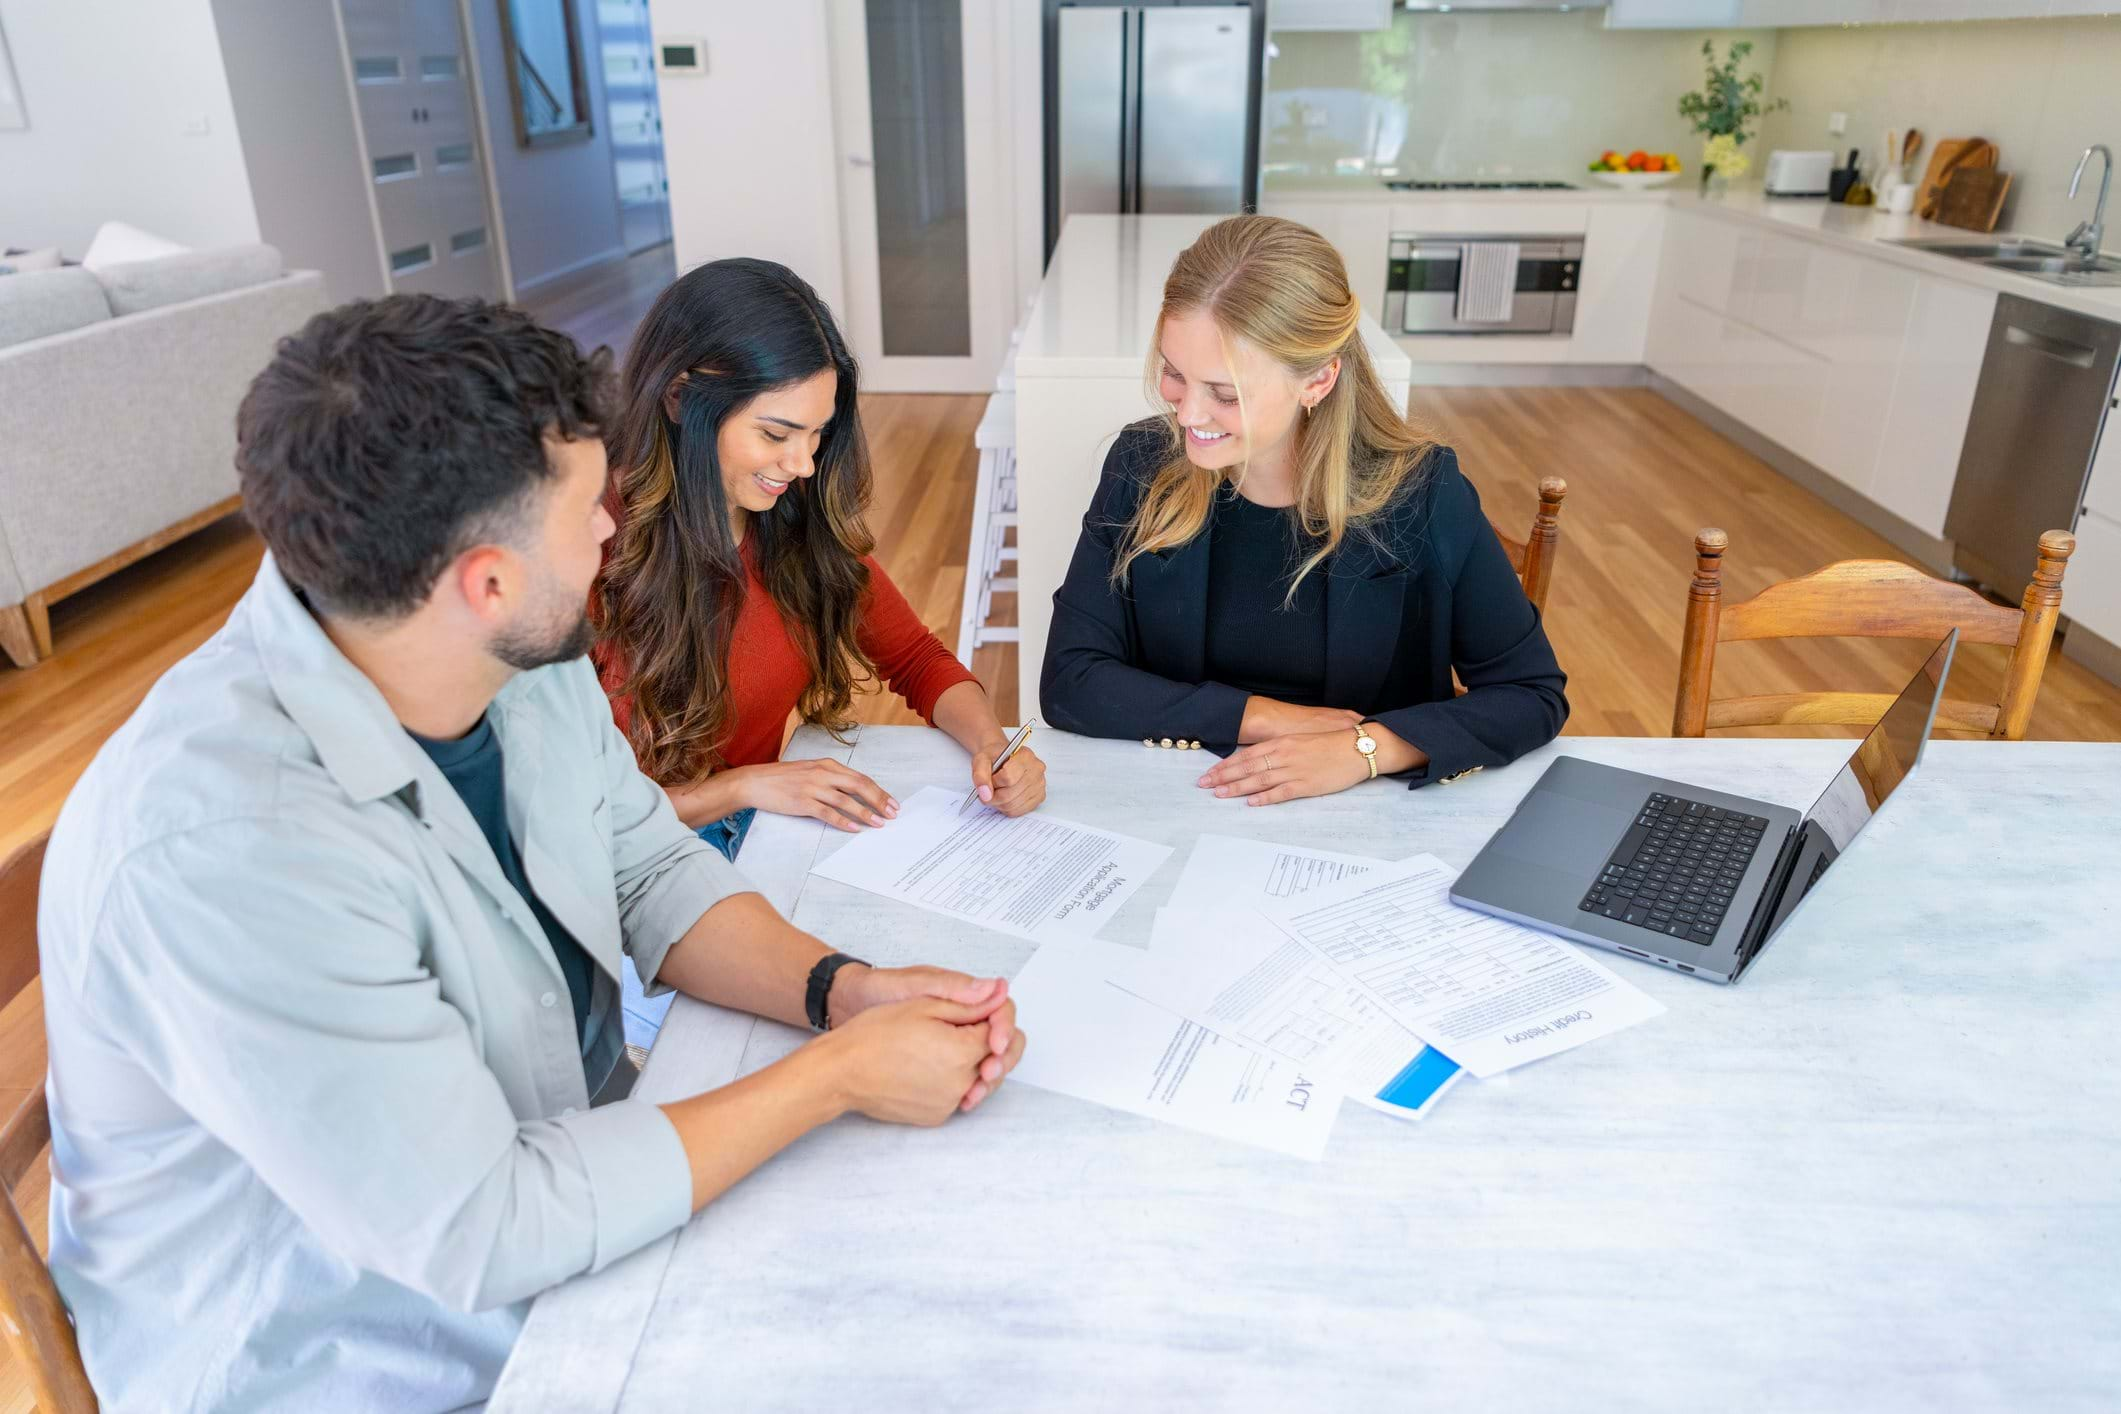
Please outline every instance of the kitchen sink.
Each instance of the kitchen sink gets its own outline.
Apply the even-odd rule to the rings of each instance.
[[[1981,242],[1949,239],[1912,239],[1893,242],[1898,245],[2065,285],[2121,285],[2121,258],[2103,254],[2089,258],[2074,249],[2044,242],[2019,240]]]

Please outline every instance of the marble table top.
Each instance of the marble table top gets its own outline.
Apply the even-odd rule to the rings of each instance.
[[[490,1407],[496,1411],[721,1409],[1437,1408],[2112,1410],[2121,1375],[2121,812],[2121,745],[1941,742],[1740,983],[1728,988],[1607,956],[1670,1010],[1649,1023],[1493,1080],[1464,1082],[1416,1125],[1346,1105],[1322,1164],[1303,1163],[1017,1084],[936,1131],[847,1118],[801,1140],[668,1238],[540,1297]],[[1105,929],[1110,940],[1142,946],[1197,834],[1209,830],[1393,858],[1425,850],[1464,866],[1553,756],[1565,752],[1804,808],[1851,747],[1844,741],[1566,738],[1514,766],[1413,793],[1381,781],[1326,799],[1253,810],[1191,789],[1206,756],[1040,732],[1051,774],[1050,812],[1170,843],[1180,850]],[[845,838],[810,823],[762,816],[740,865],[799,925],[860,956],[1014,973],[1031,946],[806,874]],[[800,1032],[679,998],[636,1093],[660,1101],[728,1082],[801,1044]],[[963,781],[963,756],[939,732],[868,727],[850,749],[806,729],[789,754],[839,756],[899,793]]]

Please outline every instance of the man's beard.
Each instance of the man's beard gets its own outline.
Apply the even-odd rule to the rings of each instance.
[[[497,659],[520,672],[581,658],[595,641],[595,628],[584,605],[576,608],[571,621],[564,621],[560,627],[548,627],[541,632],[512,629],[502,632],[491,641],[490,650]]]

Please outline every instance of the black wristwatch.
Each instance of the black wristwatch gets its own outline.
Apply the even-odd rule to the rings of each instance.
[[[833,978],[841,967],[861,960],[842,953],[834,952],[820,959],[809,972],[805,1001],[806,1013],[810,1024],[816,1031],[830,1030],[831,1021],[828,1004]]]

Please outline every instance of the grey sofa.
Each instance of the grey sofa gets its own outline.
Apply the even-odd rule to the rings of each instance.
[[[322,278],[315,271],[284,272],[273,248],[254,246],[179,255],[91,272],[78,268],[0,276],[0,646],[19,668],[30,666],[52,652],[48,604],[237,509],[234,420],[242,395],[276,343],[327,303]]]

